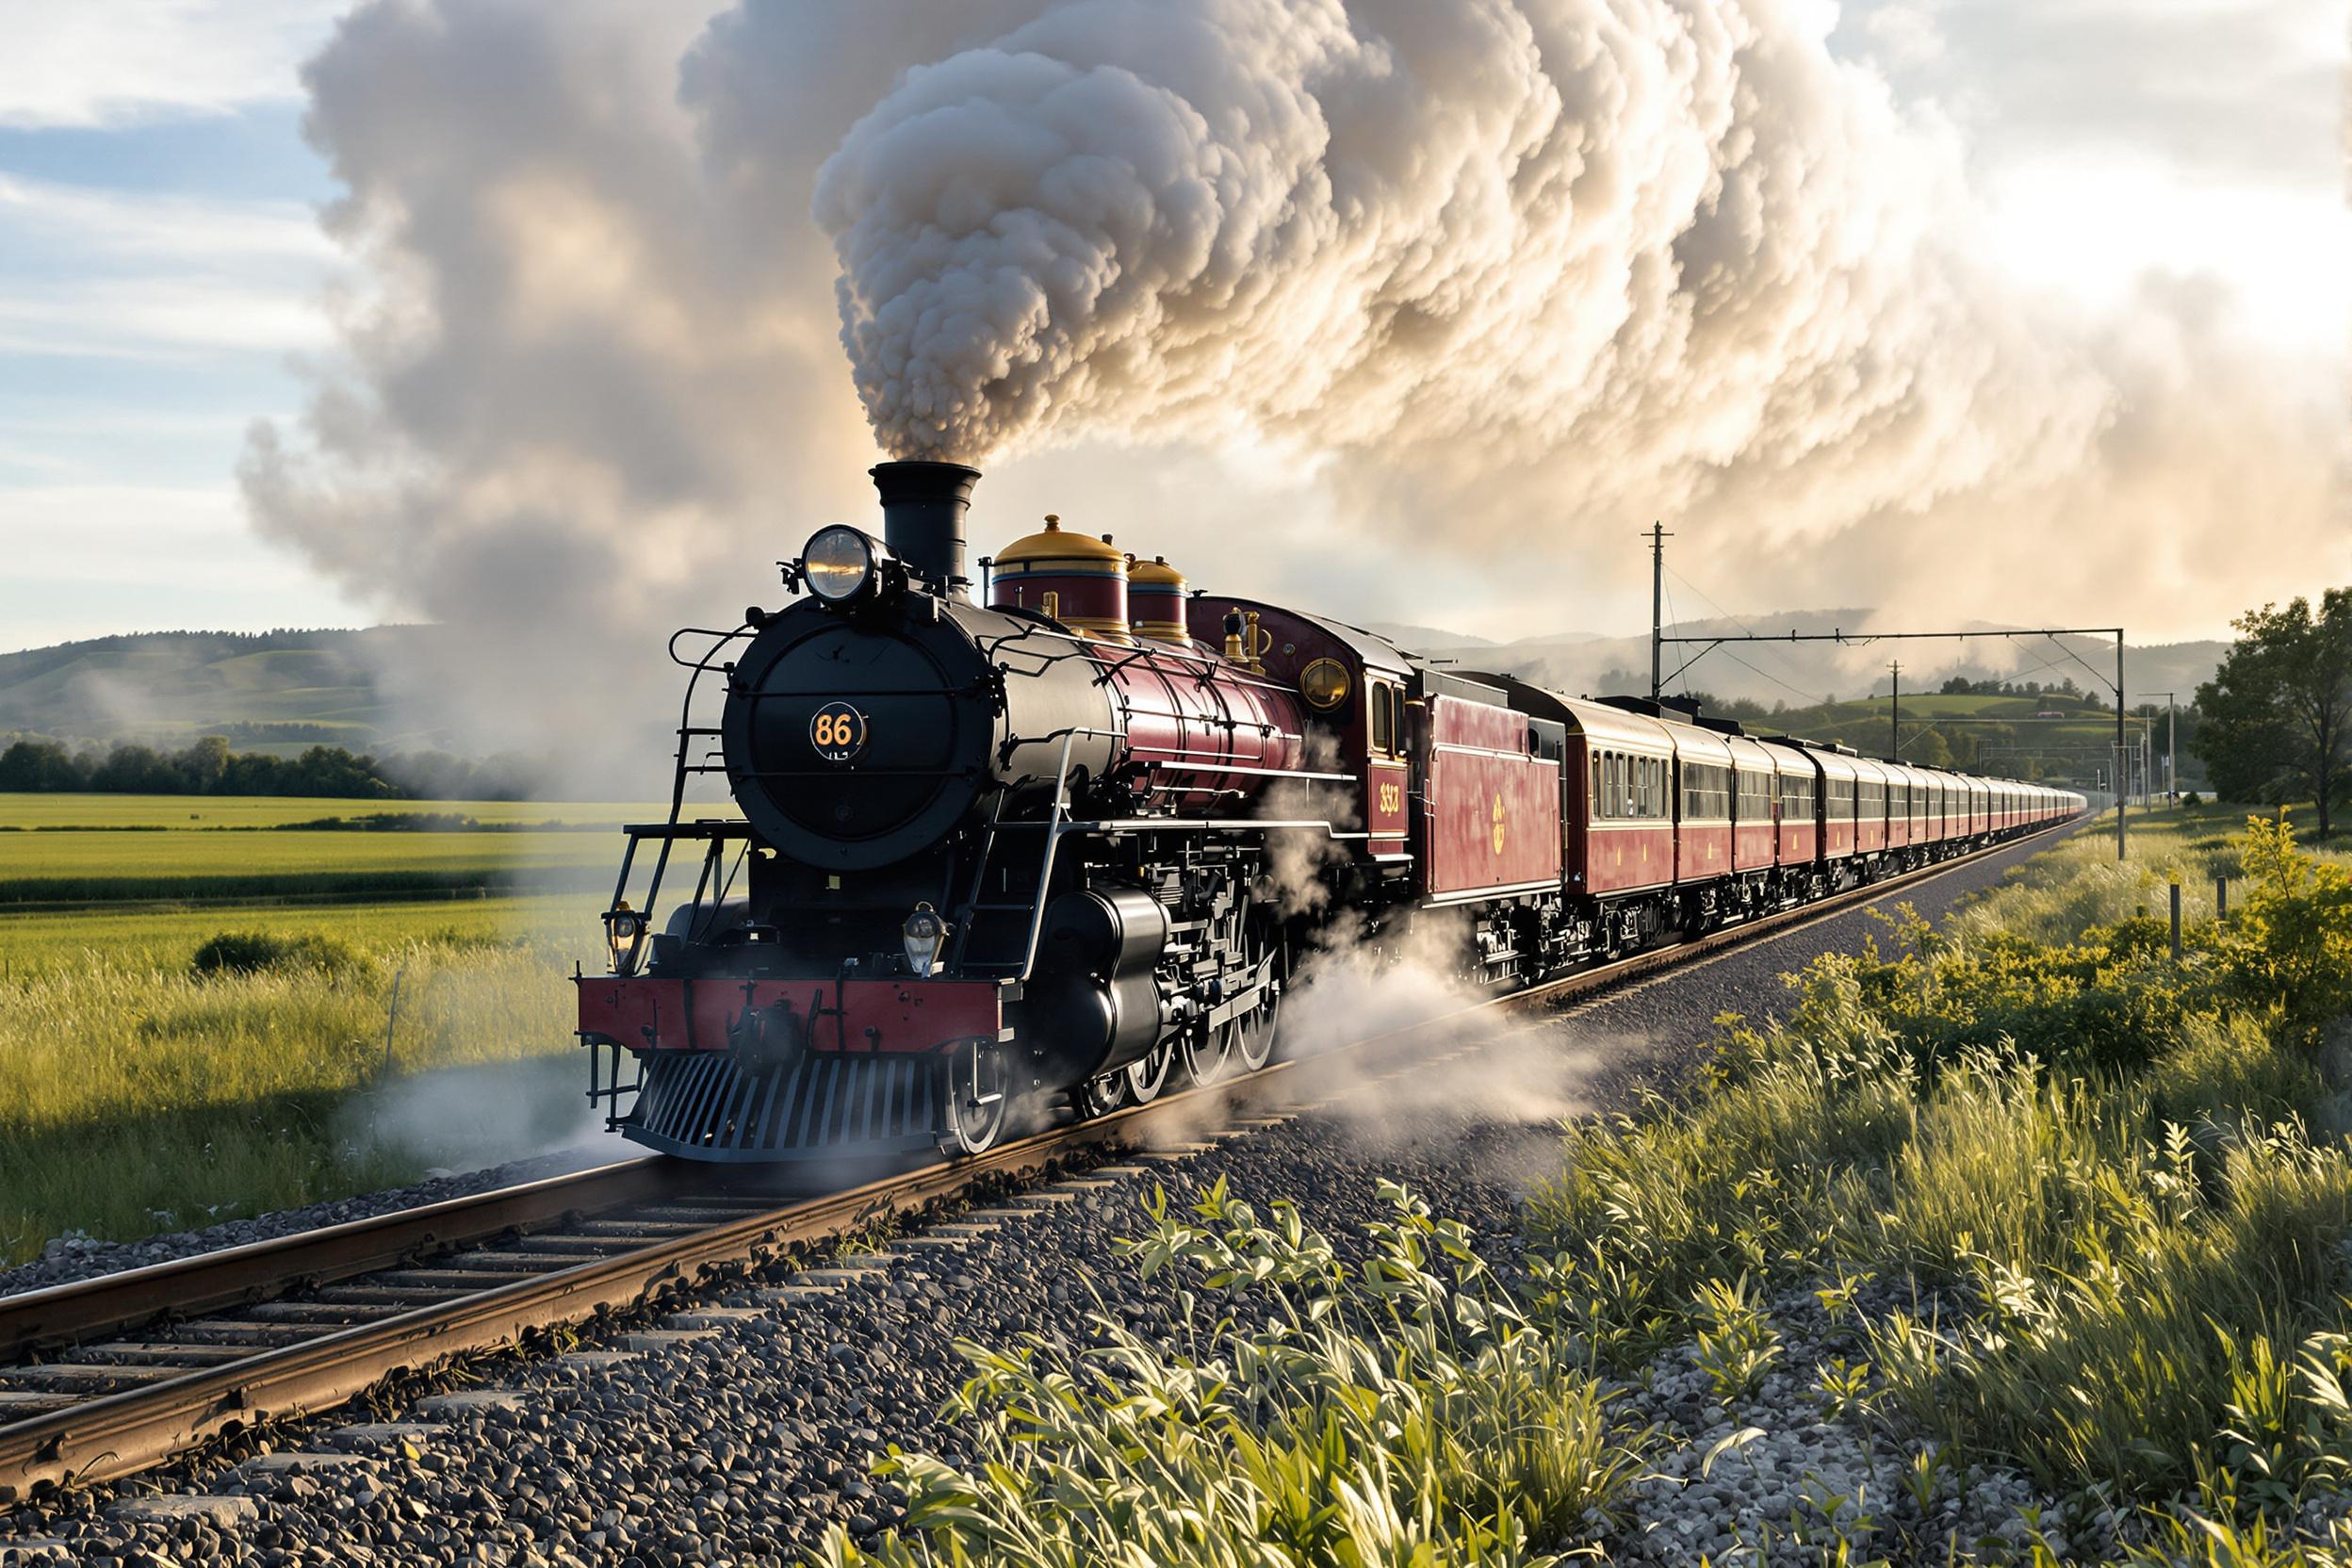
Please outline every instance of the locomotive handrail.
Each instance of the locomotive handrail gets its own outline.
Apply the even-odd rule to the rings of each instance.
[[[1152,766],[1176,770],[1295,779],[1315,782],[1323,781],[1351,783],[1357,779],[1352,774],[1314,772],[1302,770],[1266,768],[1182,759],[1169,754],[1152,762]],[[1139,755],[1149,748],[1134,748]]]
[[[702,677],[714,667],[711,661],[725,646],[752,634],[748,620],[731,631],[697,627],[679,628],[667,641],[666,650],[673,662],[692,672],[681,700],[672,793],[666,826],[679,827],[687,779],[690,776],[724,771],[724,763],[689,760],[694,738],[722,734],[721,729],[692,725],[693,706]],[[668,865],[671,846],[678,838],[709,837],[712,835],[664,833],[653,836],[661,846],[645,895],[645,915],[649,927]],[[615,908],[625,897],[638,840],[633,835],[625,853],[614,897]],[[712,638],[710,645],[692,663],[678,656],[678,641],[691,635]]]
[[[1030,916],[1029,932],[1019,979],[1025,985],[1033,976],[1041,936],[1053,870],[1069,807],[1068,780],[1072,744],[1081,736],[1124,740],[1123,734],[1073,725],[1062,731],[1062,744],[1052,808],[1042,846],[1040,869]]]
[[[1113,673],[1154,655],[1195,666],[1201,678],[1218,676],[1239,684],[1289,694],[1295,688],[1224,660],[1221,654],[1158,642],[1113,656],[1097,655],[1102,641],[1043,626],[1024,625],[1019,630],[993,638],[986,645],[991,658],[1008,647],[1021,655],[1051,664],[1083,657],[1099,665],[1098,684]],[[1049,639],[1070,645],[1065,651],[1048,653],[1018,648],[1017,645],[1034,637]]]
[[[746,640],[754,633],[749,623],[730,631],[696,627],[683,627],[673,632],[666,644],[667,656],[680,667],[699,672],[710,667],[710,661],[721,648],[737,640]],[[678,651],[678,641],[689,636],[704,636],[714,640],[696,661],[690,662],[680,657]]]

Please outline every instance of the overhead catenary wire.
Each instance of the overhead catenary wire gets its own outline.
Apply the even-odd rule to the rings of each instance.
[[[1664,568],[1665,578],[1681,583],[1718,615],[1730,622],[1751,638],[1758,637],[1741,617],[1726,609],[1702,588],[1669,566]],[[1724,650],[1718,650],[1752,673],[1814,704],[1827,706],[1834,698],[1814,693],[1759,668],[1743,658]],[[1677,674],[1682,676],[1696,661],[1695,657],[1679,667]]]

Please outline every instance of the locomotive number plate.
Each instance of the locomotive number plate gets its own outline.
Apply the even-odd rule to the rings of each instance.
[[[854,760],[865,748],[868,737],[868,720],[846,702],[834,701],[822,705],[811,718],[810,734],[812,747],[822,760],[838,764]]]

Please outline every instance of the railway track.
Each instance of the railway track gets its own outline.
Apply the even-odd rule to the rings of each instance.
[[[1482,1015],[1534,1011],[1824,920],[2017,844],[2068,830],[2068,823],[1934,866],[1366,1037],[1348,1052],[1317,1055],[1012,1141],[975,1158],[898,1172],[838,1191],[794,1194],[728,1185],[718,1168],[646,1157],[0,1299],[0,1509],[57,1489],[114,1480],[264,1425],[333,1409],[386,1381],[608,1314],[645,1308],[710,1279],[768,1271],[830,1241],[1039,1177],[1106,1152],[1186,1140],[1220,1120],[1306,1108],[1364,1075],[1364,1052],[1397,1051]]]

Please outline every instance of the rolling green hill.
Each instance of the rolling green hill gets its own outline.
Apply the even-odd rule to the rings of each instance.
[[[289,630],[255,634],[177,632],[111,637],[0,655],[0,735],[18,729],[70,742],[133,740],[170,746],[208,734],[225,735],[237,750],[290,755],[313,744],[343,745],[356,751],[431,745],[433,737],[402,724],[378,685],[376,672],[425,628],[384,627],[363,629]]]
[[[1900,758],[1930,765],[1952,765],[1987,773],[2087,783],[2094,769],[2109,766],[2115,743],[2115,710],[2067,694],[2011,695],[1926,693],[1901,699]],[[1884,694],[1865,699],[1766,710],[1758,704],[1734,702],[1713,711],[1738,719],[1754,734],[1784,734],[1844,743],[1874,758],[1888,755],[1895,742],[1889,701]],[[2202,789],[2203,770],[2190,751],[2197,715],[2184,707],[2176,714],[2181,787]],[[2162,704],[2154,709],[2153,749],[2161,758],[2166,739]],[[2143,711],[2135,705],[2127,728],[2134,745],[2145,724]]]

